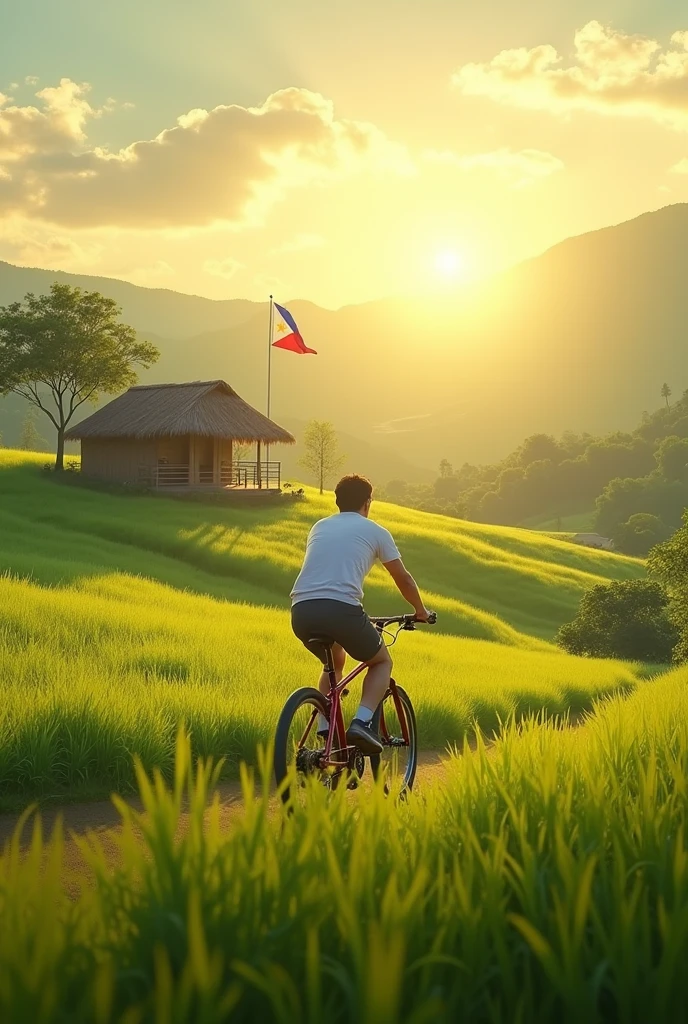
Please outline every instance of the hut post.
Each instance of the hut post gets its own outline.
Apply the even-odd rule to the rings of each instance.
[[[261,456],[261,444],[260,439],[257,443],[257,463],[256,467],[257,473],[257,485],[259,489],[262,488]]]
[[[216,487],[221,485],[221,454],[222,442],[216,436],[213,440],[213,483]]]
[[[196,440],[195,435],[191,434],[189,438],[189,485],[193,485],[199,483],[198,474],[197,454],[196,445]]]

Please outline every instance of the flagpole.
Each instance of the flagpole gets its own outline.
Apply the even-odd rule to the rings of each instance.
[[[270,418],[271,408],[271,356],[272,346],[273,324],[274,310],[273,295],[269,295],[269,324],[268,347],[268,363],[267,386],[267,417]],[[270,451],[268,442],[266,446],[266,461],[269,465],[269,455]]]

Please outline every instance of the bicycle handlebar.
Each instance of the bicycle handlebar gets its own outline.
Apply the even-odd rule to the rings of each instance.
[[[423,624],[434,625],[437,621],[437,614],[431,611],[429,619],[425,622],[417,619],[415,613],[386,617],[370,617],[370,620],[375,627],[379,629],[384,629],[388,626],[398,624],[404,629],[413,630],[417,624]]]

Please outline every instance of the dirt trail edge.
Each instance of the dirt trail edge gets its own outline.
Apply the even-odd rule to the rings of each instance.
[[[50,835],[58,818],[62,819],[65,835],[64,866],[66,876],[82,876],[87,869],[75,838],[91,833],[97,836],[105,851],[115,863],[118,853],[117,838],[121,831],[121,817],[109,799],[91,802],[49,806],[39,810],[45,838]],[[419,753],[419,763],[415,785],[419,788],[444,776],[446,752],[424,751]],[[229,825],[242,806],[242,791],[239,781],[222,782],[217,788],[221,803],[221,819],[223,825]],[[0,851],[6,845],[14,833],[20,818],[20,814],[0,814]],[[30,842],[34,818],[32,814],[22,832],[21,847],[26,850]],[[188,815],[182,812],[178,829],[182,835],[188,825]],[[136,810],[142,810],[141,802],[135,797],[126,801]]]

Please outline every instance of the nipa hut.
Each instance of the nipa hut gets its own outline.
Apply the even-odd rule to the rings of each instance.
[[[292,444],[296,441],[290,433],[249,405],[223,380],[204,382],[135,386],[74,426],[66,435],[67,440],[81,440],[81,470],[84,475],[103,480],[179,490],[225,488],[280,489],[281,465],[263,458],[264,449],[275,444]],[[234,457],[236,444],[255,444],[255,461],[239,461]]]

